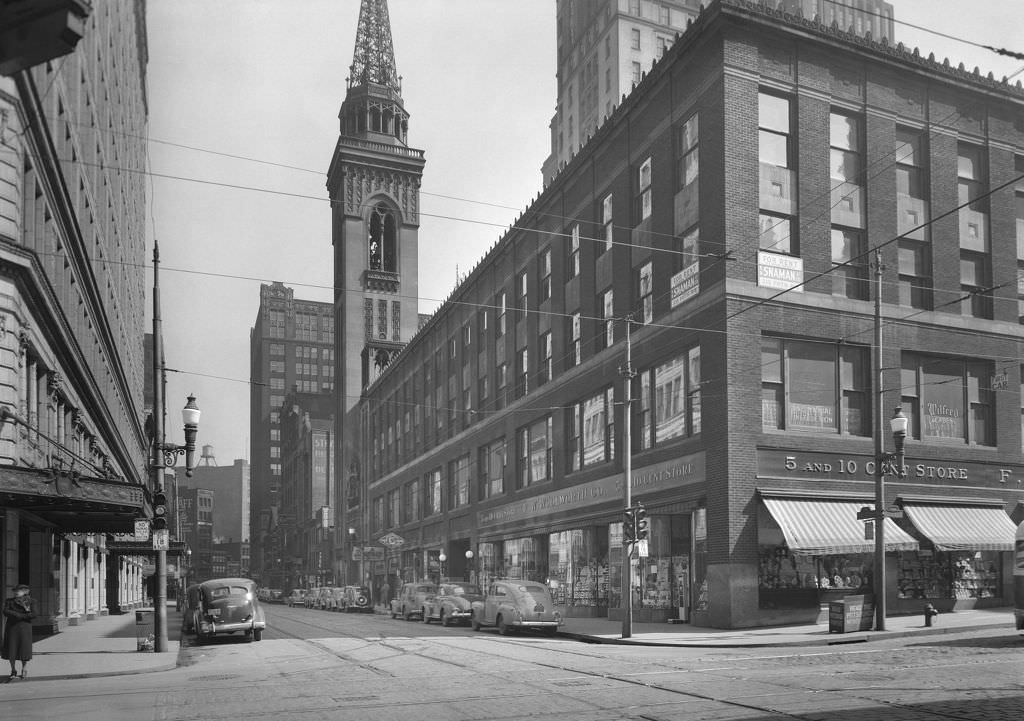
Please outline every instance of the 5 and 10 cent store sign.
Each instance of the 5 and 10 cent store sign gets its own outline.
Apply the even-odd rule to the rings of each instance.
[[[876,462],[872,456],[758,449],[758,477],[804,477],[833,480],[864,480],[873,479],[877,471]],[[1024,480],[1024,467],[1009,465],[996,465],[962,461],[948,462],[906,458],[903,469],[905,474],[904,481],[969,483],[973,485],[997,487],[1012,483],[1019,486]]]

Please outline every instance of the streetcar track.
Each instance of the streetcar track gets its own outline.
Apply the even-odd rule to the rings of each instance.
[[[532,665],[571,674],[573,679],[595,679],[660,691],[674,696],[719,704],[744,710],[776,715],[801,721],[806,718],[806,713],[792,713],[767,705],[672,687],[636,677],[643,675],[663,675],[655,672],[629,674],[600,672],[568,667],[557,662],[529,661]],[[935,718],[964,721],[968,718],[959,714],[922,708],[918,705],[898,703],[863,695],[864,691],[883,689],[879,686],[814,690],[788,684],[779,680],[761,681],[776,687],[780,696],[796,693],[811,695],[822,693],[846,694],[853,698],[894,710],[903,710],[926,714]],[[291,621],[370,644],[374,643],[402,654],[415,656],[432,662],[443,663],[487,677],[507,681],[507,675],[484,671],[468,663],[460,663],[418,650],[404,648],[398,644],[399,639],[415,640],[413,636],[389,636],[382,633],[376,640],[303,619],[288,619]],[[336,657],[365,670],[392,678],[399,678],[394,674],[377,668],[370,662],[360,662],[317,641],[306,639],[275,626],[274,631],[313,646],[323,653]],[[886,652],[886,649],[807,654],[793,654],[785,657],[770,655],[742,658],[737,661],[789,659],[818,656],[840,659],[847,656]],[[750,680],[735,674],[736,666],[711,669],[679,669],[663,673],[713,673],[723,680],[740,682]],[[531,692],[517,696],[551,695],[557,693],[542,685],[554,683],[555,679],[546,679],[542,682],[521,679],[520,686]],[[505,659],[504,655],[481,648],[458,647],[459,651],[487,657]],[[579,685],[583,694],[573,696],[575,700],[603,713],[613,711],[587,701],[584,694],[588,686]],[[550,652],[593,659],[594,654],[574,652],[568,649],[548,648]],[[932,668],[936,666],[924,664],[900,664],[888,667],[906,670]],[[292,709],[291,713],[317,713],[334,707],[325,707],[318,709]],[[424,701],[388,701],[391,706],[419,705]],[[524,641],[507,640],[506,643],[536,648],[534,644]],[[828,675],[847,675],[858,671],[832,672]],[[999,663],[998,659],[970,662],[973,663]],[[437,637],[437,641],[452,650],[442,637]],[[628,707],[620,708],[618,713],[629,713]],[[557,694],[564,694],[566,687],[562,686]],[[363,709],[377,706],[356,706]],[[488,715],[489,719],[502,718]],[[632,714],[633,718],[645,718]],[[759,694],[762,699],[768,694]],[[619,661],[631,662],[627,658]],[[463,700],[475,700],[471,697]]]

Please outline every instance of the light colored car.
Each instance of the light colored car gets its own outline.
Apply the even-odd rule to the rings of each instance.
[[[290,607],[301,606],[305,606],[305,598],[308,592],[304,589],[293,589],[287,598],[287,605]]]
[[[344,598],[342,608],[346,613],[353,612],[364,612],[373,613],[369,589],[364,586],[346,586],[344,589]]]
[[[320,591],[320,587],[313,587],[315,588],[308,589],[304,601],[304,606],[307,608],[314,608],[317,597],[318,598]]]
[[[220,635],[240,634],[250,641],[260,641],[266,626],[266,619],[258,597],[255,583],[251,580],[242,578],[220,578],[206,581],[199,585],[197,604],[194,608],[190,608],[193,618],[191,625],[194,629],[198,640],[210,638]]]
[[[432,582],[414,582],[403,584],[396,598],[392,599],[390,612],[391,618],[402,617],[408,621],[413,616],[421,618],[428,598],[436,593],[437,588]]]
[[[327,587],[321,606],[324,610],[335,611],[340,611],[344,606],[344,587]]]
[[[469,623],[472,616],[472,602],[477,601],[482,602],[484,598],[478,586],[469,583],[447,582],[439,585],[436,595],[426,599],[423,614],[423,623],[429,623],[434,620],[440,621],[443,626],[448,626],[454,623]]]
[[[502,635],[509,635],[520,629],[533,628],[553,636],[563,623],[561,613],[556,610],[548,588],[537,582],[507,579],[494,581],[489,585],[483,600],[474,602],[471,623],[474,630],[479,630],[483,626],[495,626]]]

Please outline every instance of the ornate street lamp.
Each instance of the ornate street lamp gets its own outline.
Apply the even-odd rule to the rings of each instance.
[[[442,581],[445,579],[445,565],[448,558],[444,551],[441,551],[438,557],[439,565],[439,569],[440,575],[439,580]]]
[[[469,574],[468,580],[472,582],[474,579],[473,577],[475,573],[474,554],[473,550],[471,548],[465,552],[465,556],[467,563],[467,567]],[[477,579],[477,583],[479,583],[479,579]]]

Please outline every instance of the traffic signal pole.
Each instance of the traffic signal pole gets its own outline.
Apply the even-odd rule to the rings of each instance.
[[[626,316],[626,365],[619,368],[620,375],[624,378],[623,411],[623,445],[625,501],[626,514],[623,526],[623,553],[621,589],[623,601],[622,639],[630,638],[632,634],[632,550],[634,545],[629,538],[632,534],[635,540],[635,521],[632,513],[631,478],[631,386],[635,373],[631,361],[631,316]],[[626,528],[632,524],[632,529]]]
[[[152,458],[150,466],[151,476],[151,489],[154,494],[163,494],[163,465],[161,448],[164,442],[164,399],[163,376],[164,371],[158,273],[159,259],[158,248],[155,243],[153,255],[154,277],[153,300],[153,363],[154,367],[153,398],[153,431]],[[154,603],[154,651],[158,653],[168,651],[167,614],[167,552],[161,548],[155,551],[155,564],[156,585]]]

